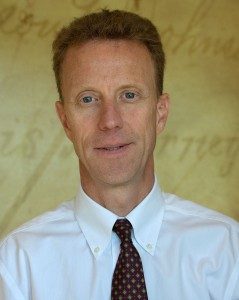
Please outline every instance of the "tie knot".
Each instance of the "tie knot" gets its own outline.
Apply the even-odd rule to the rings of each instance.
[[[131,232],[132,226],[130,222],[126,219],[118,219],[115,223],[113,227],[113,231],[117,234],[121,241],[122,242],[128,241],[131,240]]]

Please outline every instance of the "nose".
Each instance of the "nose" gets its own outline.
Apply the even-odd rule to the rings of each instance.
[[[99,113],[99,120],[98,125],[100,130],[106,131],[107,130],[118,129],[122,128],[123,124],[123,122],[120,109],[115,103],[105,103],[104,105],[103,103]]]

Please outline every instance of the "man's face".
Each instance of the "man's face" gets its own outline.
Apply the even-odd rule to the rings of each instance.
[[[116,41],[107,40],[105,41],[91,41],[77,47],[68,48],[62,67],[62,92],[64,99],[64,103],[57,101],[55,106],[66,133],[73,144],[80,163],[80,169],[81,179],[83,183],[91,182],[112,185],[124,185],[140,179],[143,176],[153,175],[153,152],[156,140],[156,134],[161,132],[165,124],[168,110],[168,95],[162,95],[157,100],[153,62],[147,49],[142,45],[133,41],[120,40]]]

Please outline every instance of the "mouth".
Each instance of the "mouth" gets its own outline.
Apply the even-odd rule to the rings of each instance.
[[[114,151],[118,150],[126,146],[127,145],[120,145],[118,146],[109,146],[100,148],[96,148],[99,150]]]
[[[104,145],[103,147],[99,147],[95,148],[97,150],[101,152],[110,153],[120,153],[127,149],[131,144],[132,143],[129,143],[127,144],[110,145]]]

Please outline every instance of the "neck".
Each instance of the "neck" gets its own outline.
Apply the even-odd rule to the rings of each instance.
[[[106,184],[101,182],[95,182],[93,183],[81,177],[81,181],[82,187],[86,194],[99,204],[112,212],[117,215],[123,217],[130,213],[147,195],[151,190],[153,186],[154,182],[154,173],[152,169],[152,172],[146,176],[142,176],[125,184],[115,185]]]

